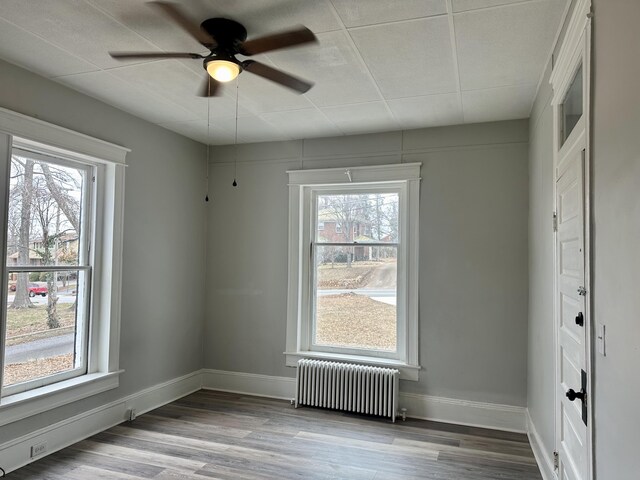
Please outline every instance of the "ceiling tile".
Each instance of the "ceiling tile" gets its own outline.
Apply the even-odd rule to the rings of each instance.
[[[96,66],[52,45],[44,40],[6,21],[0,19],[0,57],[8,61],[46,77],[54,77],[59,75],[89,72],[99,70]]]
[[[174,121],[186,121],[195,119],[195,115],[177,105],[166,101],[160,96],[152,94],[106,72],[95,72],[57,78],[58,82],[91,96],[132,114],[138,116],[154,123],[162,123]]]
[[[314,87],[304,95],[317,106],[330,106],[351,103],[359,103],[380,100],[380,96],[370,76],[345,32],[331,32],[318,35],[320,45],[274,52],[268,55],[276,66],[296,76],[315,82]]]
[[[463,92],[462,97],[464,116],[464,122],[469,123],[484,122],[491,121],[528,118],[536,91],[536,84],[506,87],[482,90]]]
[[[464,11],[480,9],[490,7],[506,5],[516,3],[520,3],[525,2],[531,0],[452,0],[453,13],[455,13]],[[563,1],[565,0],[558,0]]]
[[[349,31],[385,98],[396,98],[430,94],[455,92],[457,88],[455,74],[448,18],[442,17],[433,18],[354,29]]]
[[[165,51],[177,51],[205,53],[208,51],[178,25],[155,8],[151,8],[146,0],[85,0],[92,5],[125,26],[151,42],[156,46]],[[198,22],[203,19],[193,18]]]
[[[238,83],[240,105],[247,111],[255,114],[286,110],[291,110],[307,108],[312,108],[313,106],[307,98],[297,92],[246,71],[239,77],[239,85]],[[264,58],[263,63],[271,64],[268,60]],[[233,84],[229,90],[234,90]]]
[[[341,133],[318,109],[305,109],[299,110],[269,113],[261,114],[261,118],[287,134],[291,138],[312,138],[316,137],[340,135]]]
[[[462,90],[469,90],[530,83],[537,83],[557,29],[562,9],[562,2],[555,0],[547,0],[540,2],[514,4],[506,7],[455,14],[454,18],[457,41],[459,70]]]
[[[459,99],[457,94],[446,94],[442,95],[434,95],[390,100],[387,102],[395,117],[402,128],[412,128],[450,125],[463,122],[463,117]]]
[[[412,19],[437,15],[446,14],[447,10],[445,0],[404,0],[400,2],[391,3],[387,0],[333,0],[333,4],[346,27],[370,25]]]
[[[325,116],[346,135],[356,134],[366,132],[376,132],[394,130],[394,120],[384,103],[384,102],[376,102],[356,104],[344,105],[332,107],[325,107],[321,109]]]
[[[48,40],[49,42],[101,67],[115,66],[119,64],[108,55],[108,51],[127,50],[154,50],[153,46],[141,37],[83,0],[58,0],[54,1],[42,0],[3,0],[0,16],[17,25]]]

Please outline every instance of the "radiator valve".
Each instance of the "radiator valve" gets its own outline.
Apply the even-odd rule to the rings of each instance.
[[[406,416],[407,410],[406,408],[402,408],[400,409],[402,421],[406,421]]]

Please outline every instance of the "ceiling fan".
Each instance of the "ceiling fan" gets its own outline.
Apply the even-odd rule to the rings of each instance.
[[[307,92],[314,84],[259,62],[252,60],[237,60],[236,55],[248,56],[307,43],[318,42],[315,36],[306,26],[253,39],[247,40],[247,31],[243,25],[233,20],[225,18],[209,18],[199,25],[191,19],[174,3],[162,1],[155,1],[147,3],[157,8],[179,25],[201,44],[209,50],[209,54],[174,52],[109,52],[112,58],[120,60],[131,59],[157,59],[180,58],[203,59],[203,66],[209,75],[200,92],[200,96],[209,97],[220,94],[221,83],[234,80],[243,70],[255,74],[301,93]]]

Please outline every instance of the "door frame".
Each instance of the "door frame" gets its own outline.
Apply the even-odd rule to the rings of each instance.
[[[592,283],[591,186],[591,163],[590,159],[591,135],[591,45],[592,11],[591,0],[577,0],[567,26],[566,33],[562,43],[550,77],[553,93],[551,104],[553,109],[553,196],[554,214],[558,211],[557,200],[557,182],[566,169],[566,165],[561,161],[581,143],[584,148],[583,164],[584,258],[584,285],[587,291],[585,301],[585,366],[587,374],[587,456],[588,462],[585,480],[594,480],[593,417],[594,382],[593,358],[593,307]],[[562,112],[561,105],[575,75],[581,65],[583,70],[583,114],[564,144],[562,140]],[[561,424],[560,406],[557,400],[557,391],[560,377],[558,360],[559,338],[558,258],[556,234],[554,230],[554,272],[553,277],[554,303],[554,405],[555,451],[559,451],[559,442]]]

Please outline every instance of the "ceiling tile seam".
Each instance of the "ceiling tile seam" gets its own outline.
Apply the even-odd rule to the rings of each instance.
[[[529,116],[531,116],[535,103],[535,99],[537,98],[541,88],[544,78],[547,67],[552,59],[553,53],[559,40],[563,27],[567,19],[571,6],[572,0],[566,1],[564,10],[560,18],[559,24],[557,28],[555,36],[549,51],[545,59],[543,66],[537,85],[535,93],[531,107]]]
[[[344,24],[332,0],[329,0],[330,7],[334,14],[339,20],[343,28],[344,33],[361,64],[361,65],[365,70],[386,110],[388,114],[394,121],[396,125],[400,125],[399,119],[394,115],[385,98],[379,86],[360,51],[354,41],[349,31]]]
[[[527,5],[538,3],[547,3],[550,1],[558,1],[556,0],[526,0],[528,1],[498,5],[488,6],[481,8],[456,12],[453,13],[454,16],[458,16],[471,15],[483,12],[495,10],[507,9],[511,8],[515,9]]]
[[[524,83],[519,83],[499,85],[495,86],[478,88],[468,89],[462,89],[461,92],[464,93],[469,93],[485,91],[504,89],[511,88],[525,87],[534,86],[538,84],[531,82],[522,82]]]
[[[83,73],[90,73],[99,71],[103,70],[99,66],[90,61],[83,58],[65,49],[65,48],[54,43],[48,39],[32,31],[18,25],[3,17],[2,16],[2,20],[8,23],[18,29],[41,40],[47,44],[83,62],[93,66],[97,69],[95,70]],[[56,77],[44,77],[51,79]]]
[[[474,8],[468,8],[460,10],[452,13],[457,14],[471,12],[477,12],[483,10],[488,10],[502,7],[510,5],[516,5],[526,3],[530,3],[537,0],[522,0],[511,3],[504,4],[498,5],[487,5]]]
[[[452,51],[454,69],[454,73],[456,84],[458,103],[459,104],[463,122],[466,121],[465,117],[463,101],[462,102],[461,84],[459,62],[457,51],[457,42],[453,12],[452,0],[446,0],[447,14],[447,18],[449,26],[450,39]]]
[[[357,25],[346,27],[345,28],[349,30],[355,30],[366,29],[375,27],[392,25],[396,24],[409,23],[438,18],[446,17],[449,13],[445,12],[440,14],[427,15],[398,20],[380,22],[362,25]]]

